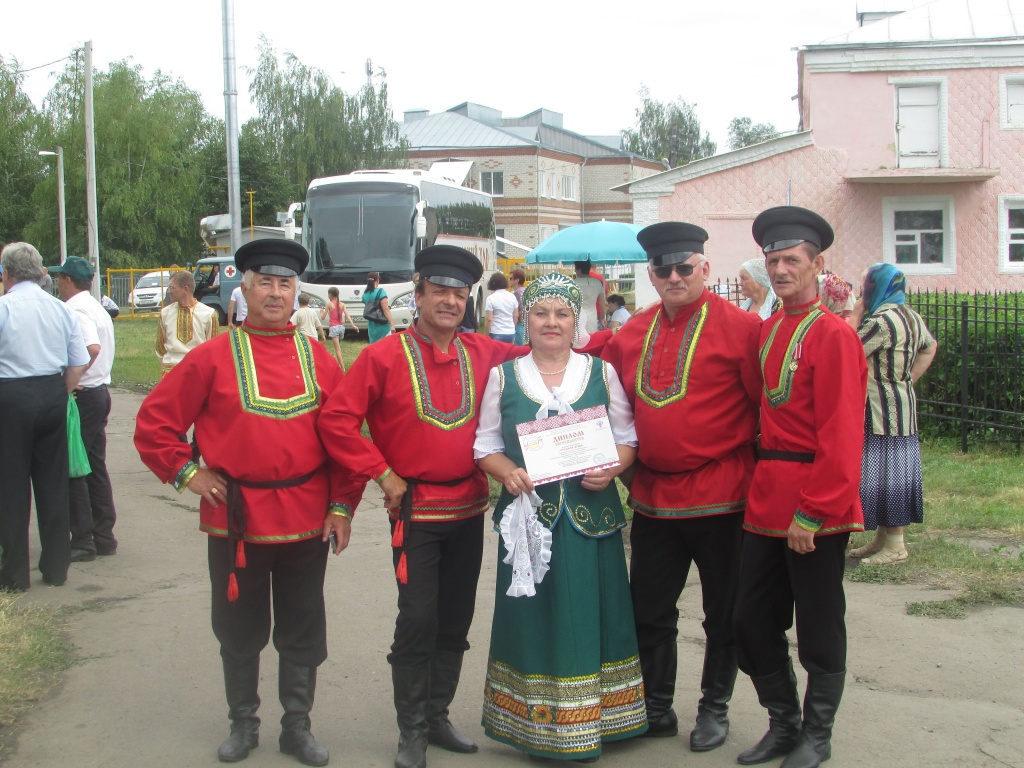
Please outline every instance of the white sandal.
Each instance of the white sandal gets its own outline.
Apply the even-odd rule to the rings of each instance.
[[[871,566],[882,565],[897,565],[905,563],[909,557],[909,552],[904,548],[897,550],[884,549],[878,553],[862,560],[863,564]]]
[[[852,550],[847,553],[847,556],[851,558],[858,559],[868,557],[882,551],[883,547],[883,543],[874,540],[867,544]]]

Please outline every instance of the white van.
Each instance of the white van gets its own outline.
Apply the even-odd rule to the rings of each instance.
[[[135,312],[148,311],[160,311],[169,282],[171,272],[166,270],[147,273],[139,279],[134,289],[129,296],[129,302]]]

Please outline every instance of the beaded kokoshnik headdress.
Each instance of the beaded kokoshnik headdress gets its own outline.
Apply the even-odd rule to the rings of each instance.
[[[530,310],[539,300],[553,299],[569,307],[574,315],[574,345],[578,343],[580,338],[580,319],[582,299],[582,293],[573,280],[560,273],[548,273],[532,281],[525,290],[522,297],[522,307],[524,314],[528,317]],[[525,323],[525,342],[529,345],[529,324],[527,319]]]

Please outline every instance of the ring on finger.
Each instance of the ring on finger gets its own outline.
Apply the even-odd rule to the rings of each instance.
[[[214,487],[214,488],[211,489],[211,494],[218,494],[218,489]]]

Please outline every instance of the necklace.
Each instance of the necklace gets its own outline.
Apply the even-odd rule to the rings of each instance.
[[[550,372],[540,371],[538,367],[539,373],[543,376],[551,376],[558,375],[563,373],[567,370],[568,364],[563,369],[556,371]]]

